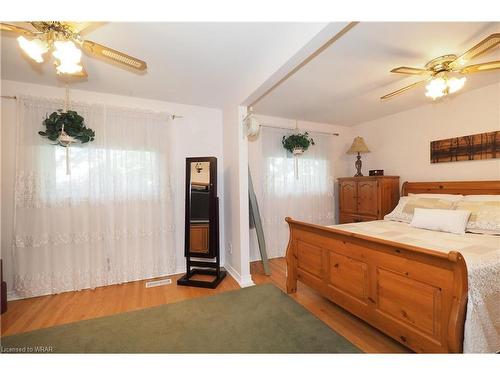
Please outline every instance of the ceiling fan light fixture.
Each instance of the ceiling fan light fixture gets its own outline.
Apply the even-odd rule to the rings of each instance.
[[[426,96],[435,100],[439,98],[456,92],[463,88],[466,81],[466,77],[456,78],[458,77],[452,77],[450,78],[445,75],[441,76],[442,77],[433,78],[426,87]]]
[[[446,95],[446,91],[447,87],[446,81],[444,78],[438,77],[440,78],[435,78],[430,81],[426,86],[426,91],[425,96],[428,97],[432,98],[434,100],[443,96]]]
[[[451,93],[453,93],[463,88],[464,85],[466,81],[466,77],[459,78],[453,77],[447,81],[448,92]]]
[[[59,41],[54,42],[55,49],[52,54],[56,59],[56,69],[58,74],[73,74],[80,73],[83,68],[80,63],[82,54],[81,50],[77,48],[74,42],[69,40]]]
[[[29,57],[38,63],[42,63],[44,61],[43,56],[48,50],[50,48],[46,42],[39,39],[28,40],[23,36],[18,36],[17,40],[20,47]]]

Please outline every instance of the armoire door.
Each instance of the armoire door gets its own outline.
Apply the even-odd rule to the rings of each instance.
[[[341,181],[340,184],[340,208],[342,212],[347,213],[357,213],[357,183],[354,181]]]
[[[367,181],[357,181],[357,201],[358,205],[357,212],[359,214],[365,215],[369,215],[378,216],[378,205],[377,201],[378,197],[377,190],[377,180],[369,180]]]

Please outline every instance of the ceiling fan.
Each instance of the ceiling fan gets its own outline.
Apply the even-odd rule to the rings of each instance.
[[[0,30],[15,33],[20,35],[17,39],[20,47],[29,57],[38,63],[42,63],[44,60],[43,55],[52,49],[52,54],[55,59],[56,72],[60,75],[82,77],[86,77],[87,73],[81,64],[81,49],[91,55],[104,57],[114,62],[139,71],[144,71],[147,67],[146,62],[95,42],[83,39],[80,34],[85,29],[90,26],[90,22],[70,22],[48,21],[46,22],[30,22],[36,31],[32,31],[26,28],[16,25],[0,23]]]
[[[408,90],[419,86],[428,82],[426,86],[426,96],[432,98],[433,100],[455,92],[459,90],[464,86],[466,79],[463,75],[471,73],[495,70],[500,68],[500,60],[465,66],[469,61],[490,50],[497,46],[500,42],[500,33],[496,33],[489,36],[458,57],[452,54],[438,57],[430,61],[423,68],[401,67],[393,68],[390,72],[395,73],[411,75],[419,75],[427,78],[380,97],[382,99],[389,99]]]

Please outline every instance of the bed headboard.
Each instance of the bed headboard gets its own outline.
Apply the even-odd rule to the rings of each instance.
[[[494,181],[464,181],[430,182],[404,182],[402,188],[402,195],[406,196],[410,193],[427,193],[450,194],[477,195],[500,195],[500,180]]]

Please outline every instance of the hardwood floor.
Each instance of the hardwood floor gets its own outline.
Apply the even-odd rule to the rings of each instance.
[[[173,284],[145,289],[145,281],[140,281],[75,292],[70,292],[9,302],[7,312],[1,316],[1,335],[5,336],[68,323],[166,304],[203,296],[207,296],[238,289],[239,285],[229,274],[216,290],[179,286],[175,282],[181,275],[171,276]],[[390,338],[319,295],[314,291],[299,282],[297,293],[289,295],[333,329],[366,353],[394,353],[409,352],[409,350]],[[264,275],[261,262],[253,262],[251,266],[252,278],[256,284],[273,283],[281,289],[285,291],[285,277],[286,265],[284,257],[270,260],[271,276]]]

